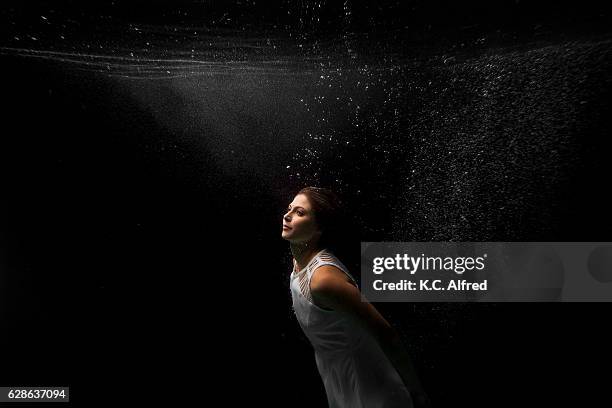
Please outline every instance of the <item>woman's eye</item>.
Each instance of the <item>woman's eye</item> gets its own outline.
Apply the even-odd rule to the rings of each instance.
[[[301,216],[302,216],[305,214],[301,211],[297,211],[297,214]],[[289,212],[293,210],[291,208],[286,208],[288,209],[285,211]]]

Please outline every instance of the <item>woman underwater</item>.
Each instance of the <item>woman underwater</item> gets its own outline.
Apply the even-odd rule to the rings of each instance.
[[[330,408],[347,408],[430,407],[430,402],[420,383],[409,356],[402,345],[399,335],[371,304],[362,299],[357,283],[333,252],[334,242],[342,236],[342,226],[339,222],[342,216],[341,202],[333,192],[325,188],[307,187],[299,191],[290,204],[283,218],[282,238],[289,241],[293,259],[293,269],[290,279],[293,306],[298,322],[314,348],[317,367],[323,381]]]

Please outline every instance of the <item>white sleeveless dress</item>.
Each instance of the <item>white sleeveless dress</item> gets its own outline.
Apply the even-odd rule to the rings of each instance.
[[[409,393],[399,375],[373,337],[360,327],[353,323],[339,312],[324,309],[315,305],[310,295],[310,280],[318,267],[324,265],[334,265],[344,272],[357,287],[356,282],[347,269],[329,250],[324,249],[316,255],[302,271],[296,271],[295,261],[290,281],[294,312],[301,327],[314,348],[315,360],[325,388],[330,408],[412,408],[413,404]]]

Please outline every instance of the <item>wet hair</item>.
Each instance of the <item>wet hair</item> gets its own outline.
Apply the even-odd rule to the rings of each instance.
[[[319,246],[330,249],[333,253],[342,244],[343,236],[346,232],[346,228],[348,225],[347,212],[340,197],[330,189],[317,187],[304,187],[297,193],[306,195],[312,207],[316,224],[323,231],[319,242]]]
[[[357,223],[348,205],[335,193],[329,189],[317,187],[304,187],[297,194],[303,194],[308,198],[313,210],[315,222],[322,231],[321,237],[319,241],[319,247],[327,249],[334,253],[349,270],[353,272],[352,275],[359,283],[360,257],[359,234],[357,228]]]

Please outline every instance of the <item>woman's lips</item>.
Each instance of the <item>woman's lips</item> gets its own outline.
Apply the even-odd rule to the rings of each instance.
[[[283,225],[283,229],[291,229],[291,228],[285,225]]]

